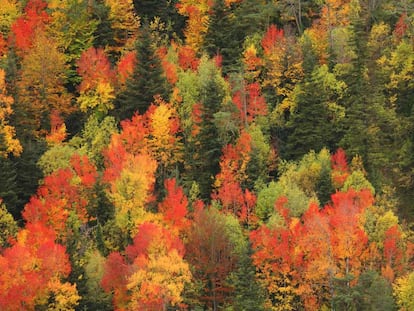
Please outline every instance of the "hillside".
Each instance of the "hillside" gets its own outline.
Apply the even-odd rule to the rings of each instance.
[[[385,310],[414,310],[414,2],[385,0],[167,0],[0,0],[0,271],[0,310]]]

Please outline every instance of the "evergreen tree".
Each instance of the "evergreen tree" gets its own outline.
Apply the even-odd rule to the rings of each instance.
[[[93,19],[98,21],[94,35],[93,33],[94,41],[93,45],[96,47],[100,47],[104,48],[108,46],[112,46],[115,45],[114,34],[109,16],[110,9],[103,0],[97,0],[94,4],[92,15]]]
[[[320,67],[316,66],[316,57],[312,50],[309,39],[305,37],[305,42],[303,46],[304,59],[303,66],[305,77],[303,82],[296,86],[296,110],[291,116],[288,125],[289,134],[285,148],[285,157],[292,159],[297,159],[311,150],[318,152],[325,147],[332,150],[336,149],[335,143],[338,138],[338,134],[339,126],[335,122],[337,118],[329,110],[329,104],[338,97],[337,93],[343,88],[343,83],[336,80],[333,74],[328,72],[328,67],[324,65]]]
[[[233,308],[237,311],[241,310],[246,311],[259,311],[264,310],[264,294],[260,286],[255,278],[255,268],[252,262],[251,256],[253,252],[250,245],[246,248],[246,252],[240,255],[237,265],[237,269],[234,274],[232,279],[234,288],[235,295],[233,303]]]
[[[156,53],[155,49],[152,44],[152,39],[150,30],[148,24],[143,24],[140,34],[137,40],[136,47],[137,59],[133,74],[127,81],[126,86],[126,90],[119,95],[116,105],[115,112],[119,120],[131,118],[135,112],[144,113],[153,101],[155,95],[160,95],[163,99],[168,101],[169,97],[169,86],[162,69],[160,60]]]
[[[46,148],[45,143],[43,142],[32,140],[34,141],[21,141],[23,148],[23,152],[18,158],[14,159],[17,174],[16,181],[18,188],[17,196],[19,200],[16,206],[16,211],[12,213],[18,218],[15,219],[22,219],[20,214],[24,207],[24,206],[29,200],[32,195],[36,193],[40,181],[43,176],[41,169],[36,165],[41,155],[45,152]]]
[[[173,38],[177,35],[179,38],[183,38],[183,31],[185,26],[186,18],[178,13],[177,6],[180,0],[134,0],[134,5],[136,13],[144,20],[152,21],[156,18],[159,18],[162,23],[166,26],[166,30],[169,38]]]
[[[356,300],[357,310],[364,311],[390,311],[397,310],[393,297],[393,293],[392,288],[390,283],[375,271],[367,271],[359,276],[358,284],[355,286],[355,290],[358,294]]]
[[[189,187],[195,182],[198,184],[198,189],[202,199],[209,200],[211,194],[212,186],[215,177],[219,171],[219,163],[223,144],[220,138],[219,131],[216,120],[216,116],[222,107],[223,102],[226,97],[226,83],[213,61],[203,58],[199,67],[198,74],[197,98],[197,108],[199,115],[199,120],[195,121],[193,127],[197,129],[197,133],[190,136],[184,144],[185,148],[185,167],[184,178]]]
[[[13,162],[8,158],[0,157],[0,197],[3,201],[7,207],[8,211],[12,214],[15,219],[19,219],[19,209],[17,208],[18,204],[17,189],[16,176],[17,178],[16,170]]]
[[[219,132],[214,120],[214,114],[218,112],[224,97],[224,94],[212,76],[202,90],[202,121],[200,125],[201,129],[197,139],[199,146],[194,165],[194,178],[197,182],[199,184],[201,197],[204,199],[209,199],[212,189],[212,184],[216,175],[219,171],[219,163],[222,145],[219,139]]]
[[[209,17],[208,30],[204,39],[204,47],[207,53],[210,57],[214,57],[216,55],[220,55],[223,57],[222,64],[224,73],[227,73],[230,69],[230,67],[235,65],[241,53],[240,40],[234,37],[234,26],[230,19],[230,10],[225,4],[224,0],[216,0],[213,6]]]
[[[208,30],[204,39],[204,49],[211,58],[219,53],[222,57],[222,70],[225,75],[231,72],[237,72],[240,65],[240,60],[243,49],[243,44],[246,38],[252,37],[257,33],[262,33],[273,19],[276,14],[274,6],[261,2],[249,0],[234,2],[236,3],[228,4],[223,0],[216,0],[212,8],[209,17]]]
[[[398,139],[396,135],[399,131],[400,123],[396,116],[394,107],[387,107],[382,89],[374,84],[369,80],[367,75],[369,62],[367,44],[367,28],[368,20],[366,9],[359,7],[358,2],[353,2],[354,7],[350,25],[351,35],[349,44],[354,53],[350,68],[342,77],[347,85],[347,89],[344,98],[344,103],[346,115],[344,121],[344,135],[340,142],[349,156],[360,155],[364,161],[364,166],[367,170],[370,181],[373,183],[375,188],[380,189],[383,183],[386,182],[386,177],[392,170],[392,163],[395,158],[395,144]]]

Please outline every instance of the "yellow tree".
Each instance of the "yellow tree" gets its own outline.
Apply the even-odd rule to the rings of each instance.
[[[327,62],[328,54],[331,53],[335,45],[338,45],[338,36],[349,23],[350,0],[322,0],[321,17],[313,23],[312,27],[308,28],[306,32],[307,36],[309,36],[321,62],[323,63]]]
[[[22,151],[22,147],[20,144],[19,140],[15,138],[15,129],[8,124],[8,119],[13,112],[12,107],[13,102],[13,98],[7,95],[6,91],[5,76],[5,72],[0,68],[0,157],[6,157],[10,152],[17,157]]]
[[[44,134],[49,130],[50,124],[50,112],[55,111],[62,115],[66,115],[74,110],[71,104],[71,99],[64,86],[66,77],[65,73],[66,67],[64,54],[60,52],[54,41],[46,36],[44,32],[39,32],[34,40],[32,48],[23,59],[18,83],[19,109],[17,117],[19,123],[23,126],[25,131],[35,135]]]
[[[300,49],[294,38],[285,36],[283,29],[278,29],[275,25],[271,25],[268,29],[263,38],[261,43],[264,51],[264,67],[266,68],[264,77],[263,86],[272,89],[277,99],[276,106],[271,116],[277,120],[281,119],[284,113],[294,108],[294,90],[295,86],[303,76],[302,61],[302,57]]]
[[[109,149],[106,152],[106,164],[107,168],[104,174],[104,180],[110,185],[107,189],[107,193],[115,208],[115,220],[117,224],[123,231],[127,233],[136,231],[136,227],[143,222],[153,218],[153,214],[149,212],[145,209],[146,205],[151,199],[151,195],[155,179],[155,172],[158,164],[146,153],[135,155],[127,153],[121,143],[113,140]]]
[[[183,260],[184,247],[181,241],[168,230],[154,223],[143,223],[138,228],[138,232],[134,238],[133,243],[125,249],[125,258],[118,252],[110,254],[105,265],[105,272],[102,281],[103,288],[107,291],[114,291],[114,307],[118,310],[167,310],[167,306],[179,306],[182,301],[182,294],[185,284],[191,282],[191,274],[188,263]]]
[[[414,272],[410,273],[397,279],[394,284],[394,296],[396,297],[397,303],[402,311],[408,311],[414,309]]]
[[[10,28],[13,23],[18,17],[20,14],[20,5],[19,1],[13,0],[0,0],[0,33],[7,37],[7,35],[10,30]]]
[[[175,164],[182,161],[182,144],[178,136],[176,135],[179,131],[179,119],[175,109],[171,104],[164,102],[159,97],[156,101],[156,106],[151,106],[149,115],[150,129],[150,133],[148,136],[148,142],[153,158],[158,161],[159,165],[161,165],[163,171],[169,167],[171,167]]]
[[[109,7],[109,18],[112,23],[112,28],[114,32],[114,37],[116,44],[115,51],[118,52],[122,51],[123,49],[132,50],[134,46],[135,39],[136,39],[139,26],[139,19],[135,13],[133,4],[133,0],[105,0],[105,4]]]
[[[202,45],[204,37],[207,32],[208,26],[210,5],[212,1],[208,0],[204,0],[200,1],[196,0],[180,0],[177,6],[179,13],[183,15],[188,17],[186,29],[185,30],[186,44],[194,50],[199,51]]]

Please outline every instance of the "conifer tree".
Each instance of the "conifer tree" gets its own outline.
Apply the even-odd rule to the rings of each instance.
[[[241,50],[239,46],[240,41],[233,37],[234,35],[234,26],[230,20],[230,9],[227,8],[224,0],[216,0],[213,6],[208,25],[208,29],[204,39],[204,47],[209,56],[212,57],[219,55],[223,57],[222,65],[223,67],[223,72],[225,73],[231,68],[228,68],[237,62],[237,58],[240,54]]]
[[[303,66],[305,74],[304,81],[299,84],[295,89],[296,95],[296,110],[292,115],[288,123],[290,134],[287,139],[286,152],[286,156],[291,159],[296,159],[302,156],[311,150],[319,151],[325,147],[334,150],[339,126],[335,123],[337,116],[329,111],[329,104],[336,99],[344,87],[343,82],[337,81],[332,73],[329,73],[326,64],[320,67],[316,65],[317,61],[310,43],[305,36],[305,43],[303,47],[304,59]]]
[[[8,158],[0,157],[0,198],[7,207],[9,212],[14,216],[15,220],[19,213],[16,208],[18,203],[16,178],[17,176],[15,166],[13,162]],[[1,141],[1,135],[0,138]]]
[[[397,139],[398,130],[400,123],[396,116],[394,107],[387,107],[385,100],[380,88],[372,84],[367,77],[369,58],[368,59],[367,36],[368,38],[367,29],[369,21],[365,7],[360,6],[358,1],[354,1],[351,6],[350,29],[351,33],[349,43],[350,48],[354,51],[354,56],[351,61],[351,65],[343,77],[346,84],[347,88],[344,98],[345,113],[344,124],[344,135],[339,144],[344,147],[348,155],[353,156],[357,154],[361,156],[364,161],[366,169],[371,180],[376,188],[379,188],[384,181],[384,172],[391,171],[391,164],[395,156],[394,144]]]
[[[235,271],[233,279],[235,291],[234,303],[234,310],[255,311],[260,311],[265,309],[263,307],[264,303],[264,294],[262,289],[258,283],[255,278],[255,267],[252,262],[251,255],[253,254],[250,244],[244,253],[240,254],[237,265],[237,270]]]
[[[220,109],[225,98],[224,81],[214,63],[210,61],[201,65],[200,73],[201,87],[200,91],[201,113],[201,122],[198,124],[200,129],[198,134],[195,138],[195,153],[190,173],[190,178],[198,183],[202,199],[208,200],[210,196],[214,179],[220,169],[219,164],[222,146],[220,139],[219,131],[215,121],[215,115]]]
[[[100,47],[104,48],[108,46],[112,46],[115,45],[114,34],[109,16],[110,9],[103,0],[94,1],[94,5],[92,15],[93,19],[98,21],[95,32],[93,34],[94,39],[93,46],[96,47]]]
[[[126,90],[120,94],[117,102],[116,113],[117,117],[121,120],[132,117],[135,112],[143,114],[154,100],[154,96],[159,95],[164,99],[168,101],[169,91],[169,87],[161,66],[161,62],[155,51],[152,41],[151,33],[148,24],[144,24],[141,29],[140,34],[136,43],[136,65],[133,73],[126,83]]]

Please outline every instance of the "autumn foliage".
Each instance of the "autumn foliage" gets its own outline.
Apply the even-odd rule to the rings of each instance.
[[[90,1],[70,0],[0,0],[0,310],[143,310],[244,310],[249,311],[414,310],[413,163],[414,26],[412,1],[373,1],[345,0],[301,1],[184,0],[164,1],[114,0]]]
[[[133,243],[125,251],[125,257],[118,253],[114,253],[110,254],[106,263],[105,274],[102,280],[102,284],[105,290],[110,291],[114,291],[114,305],[116,309],[123,310],[164,310],[167,304],[174,305],[178,305],[183,301],[181,296],[185,283],[190,281],[191,275],[188,264],[183,261],[184,247],[181,241],[167,230],[158,225],[150,223],[144,223],[139,226],[137,235],[134,238]]]
[[[54,302],[57,308],[73,308],[77,303],[80,298],[77,293],[76,286],[61,281],[69,275],[71,268],[68,255],[65,251],[65,247],[55,242],[56,236],[54,230],[47,227],[39,222],[35,223],[29,223],[25,228],[20,231],[13,246],[5,250],[0,256],[0,265],[2,272],[0,279],[0,286],[1,290],[0,299],[0,306],[2,310],[34,309],[36,305],[44,305],[48,306],[48,300],[55,294],[63,294],[62,300]],[[52,302],[48,307],[52,307]]]

